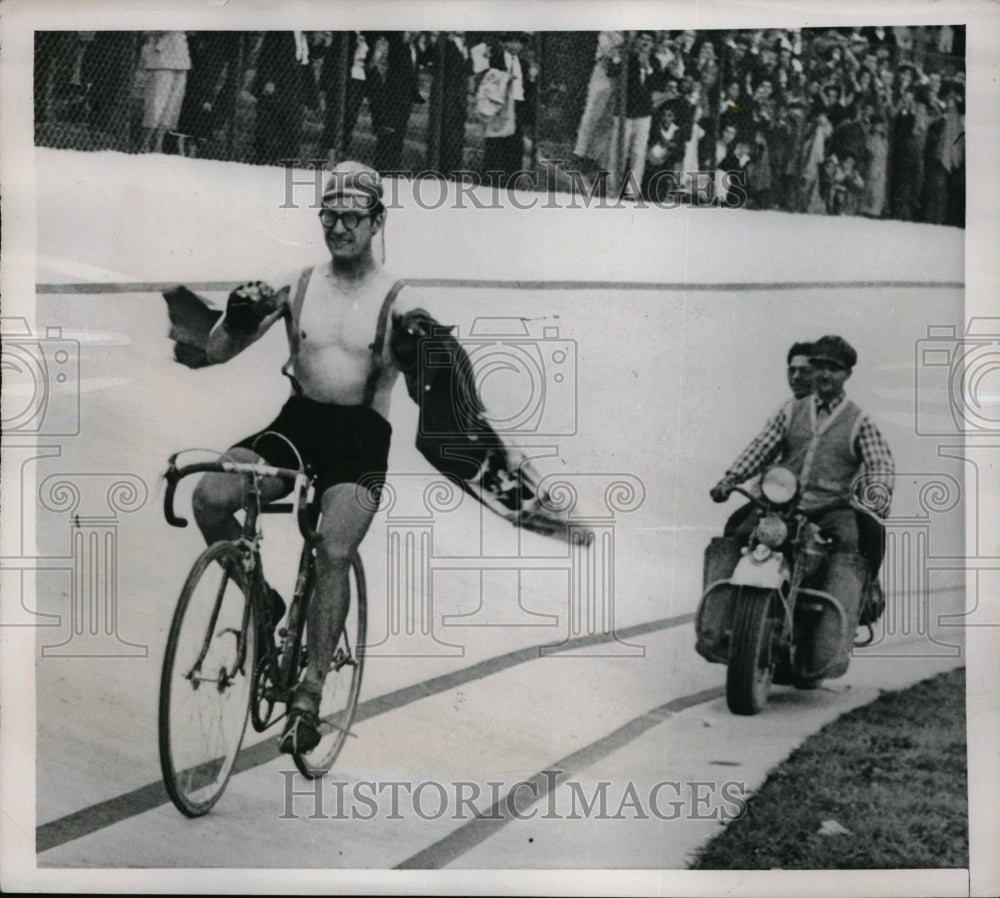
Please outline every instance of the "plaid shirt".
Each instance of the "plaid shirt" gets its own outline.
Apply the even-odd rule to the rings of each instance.
[[[851,491],[855,503],[883,518],[887,516],[891,505],[895,465],[889,446],[867,414],[862,413],[854,448],[864,467],[863,475],[856,479]],[[735,483],[740,483],[758,474],[780,459],[782,446],[789,424],[789,402],[767,421],[764,428],[739,456],[726,472],[725,479]],[[844,393],[827,404],[828,413],[832,413],[844,400]],[[822,405],[813,394],[812,400],[820,410]]]

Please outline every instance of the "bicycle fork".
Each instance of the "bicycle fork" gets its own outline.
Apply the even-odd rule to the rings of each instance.
[[[192,667],[185,676],[195,690],[203,683],[216,683],[219,692],[224,691],[230,684],[237,672],[244,672],[246,660],[246,636],[250,612],[250,600],[244,603],[242,620],[240,628],[226,627],[216,634],[216,628],[227,588],[233,577],[230,562],[223,565],[223,574],[216,595],[211,616],[200,651]],[[215,638],[230,632],[235,637],[237,648],[237,655],[231,671],[227,671],[225,665],[221,665],[217,677],[206,677],[201,675],[201,668]]]

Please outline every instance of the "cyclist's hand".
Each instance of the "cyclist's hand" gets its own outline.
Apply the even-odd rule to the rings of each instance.
[[[710,491],[710,496],[714,502],[719,503],[726,501],[731,494],[734,488],[734,484],[726,478],[722,478]]]
[[[390,351],[397,366],[404,372],[411,372],[416,370],[419,361],[421,341],[430,335],[434,320],[420,308],[402,315],[393,312],[393,324],[390,342]]]
[[[274,310],[275,291],[268,285],[259,281],[242,285],[231,292],[228,298],[224,326],[231,333],[242,335],[250,335],[256,333],[264,317]]]

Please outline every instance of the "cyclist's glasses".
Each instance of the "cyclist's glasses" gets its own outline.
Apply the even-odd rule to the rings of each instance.
[[[324,228],[332,228],[336,227],[337,223],[341,222],[347,230],[353,230],[359,225],[361,221],[370,217],[371,211],[361,211],[351,210],[340,212],[327,208],[322,208],[319,212],[319,217]]]

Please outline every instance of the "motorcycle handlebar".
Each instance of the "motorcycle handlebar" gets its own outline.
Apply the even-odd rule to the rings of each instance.
[[[733,485],[731,492],[738,493],[751,501],[757,507],[765,510],[770,506],[764,500],[750,493],[749,491],[738,485]]]
[[[755,506],[765,511],[774,507],[764,500],[751,494],[749,491],[739,486],[734,486],[731,491],[741,494],[751,501]],[[818,542],[823,545],[830,545],[833,541],[832,537],[827,536],[822,530],[819,530]],[[805,516],[801,511],[797,511],[795,516],[802,520],[806,520]]]
[[[295,484],[295,509],[299,531],[305,540],[311,544],[317,544],[323,537],[310,526],[307,500],[307,494],[310,482],[309,477],[302,471],[263,464],[222,460],[195,463],[176,467],[176,454],[170,457],[165,475],[167,485],[164,500],[164,512],[167,522],[172,526],[182,528],[188,526],[188,521],[174,512],[174,497],[177,485],[183,478],[196,473],[228,473],[246,476],[254,475],[275,477]]]

